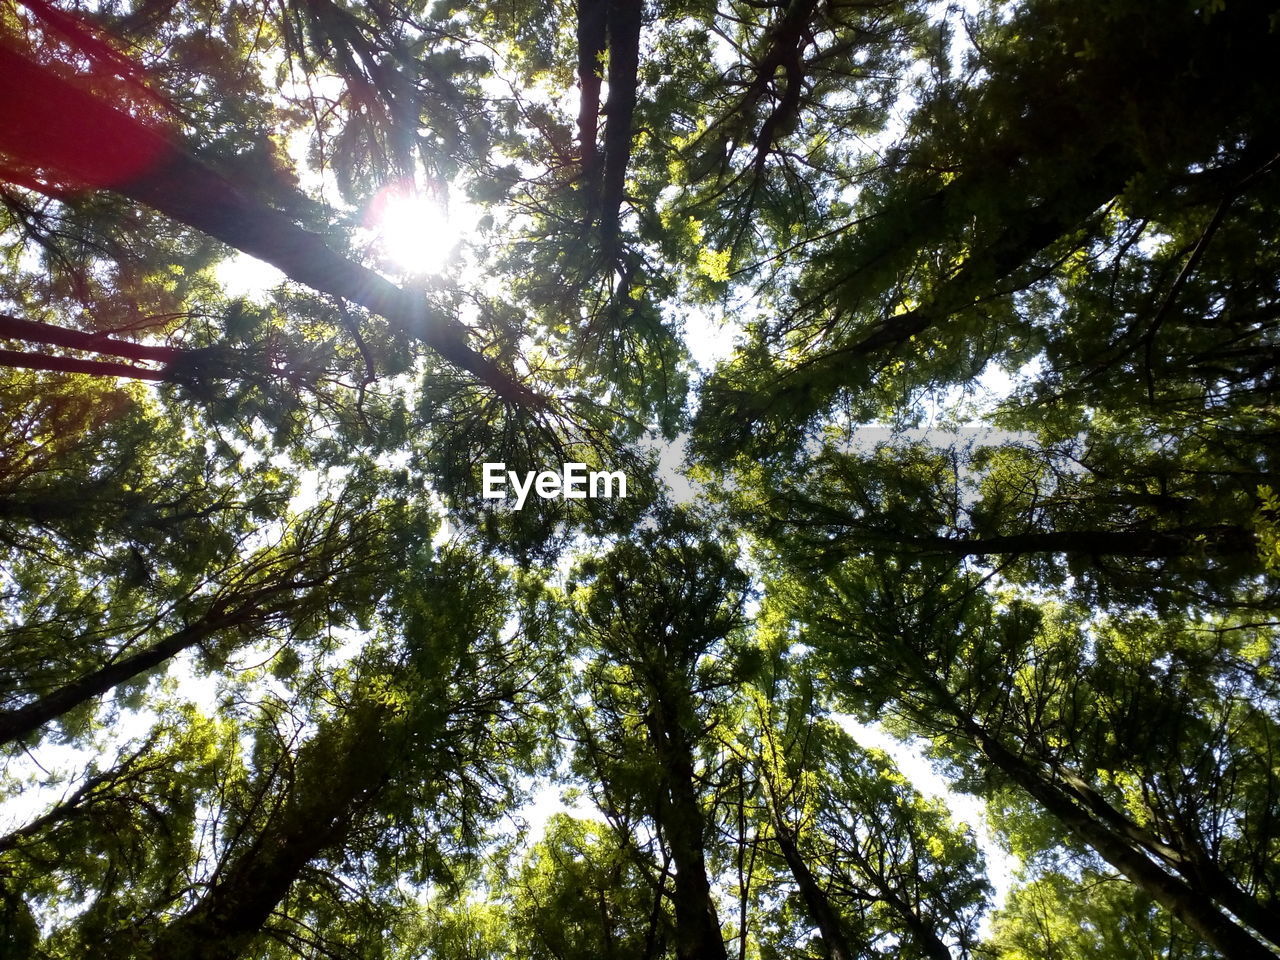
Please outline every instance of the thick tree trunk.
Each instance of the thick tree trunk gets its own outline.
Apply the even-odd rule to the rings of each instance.
[[[379,794],[395,764],[396,723],[386,709],[368,709],[350,736],[330,735],[331,742],[312,744],[304,767],[295,774],[290,794],[254,838],[241,846],[217,872],[216,878],[204,897],[185,914],[165,926],[154,941],[150,954],[156,960],[234,960],[244,954],[309,862],[342,843],[362,809]]]
[[[824,890],[820,886],[799,851],[792,832],[781,823],[775,823],[776,841],[795,880],[810,919],[819,930],[826,956],[831,960],[853,960],[855,955],[851,950],[840,919]]]
[[[274,595],[295,589],[297,585],[292,585],[258,591],[230,610],[212,609],[199,619],[139,652],[115,661],[60,688],[23,707],[0,712],[0,744],[6,744],[32,734],[43,726],[90,700],[103,695],[119,685],[165,662],[181,652],[226,629],[251,623],[288,608],[289,602],[265,603]]]
[[[578,72],[580,103],[577,125],[579,135],[581,172],[586,200],[586,222],[589,227],[598,215],[600,186],[598,164],[598,130],[606,37],[607,11],[609,0],[578,0],[577,13]]]
[[[1202,844],[1193,839],[1165,842],[1149,830],[1137,824],[1113,806],[1091,785],[1070,771],[1058,768],[1053,775],[1064,783],[1064,788],[1077,803],[1106,826],[1179,874],[1191,888],[1223,907],[1272,943],[1280,947],[1280,919],[1273,908],[1263,904],[1243,890],[1234,879],[1224,872]]]
[[[907,643],[896,645],[900,666],[926,688],[932,704],[931,710],[946,716],[966,738],[986,756],[992,765],[1035,799],[1069,831],[1229,960],[1278,960],[1276,955],[1250,932],[1221,911],[1208,890],[1198,889],[1165,869],[1122,827],[1128,820],[1094,791],[1073,786],[1070,778],[1060,780],[1004,745],[963,709]]]
[[[693,751],[670,693],[655,689],[656,703],[651,705],[649,728],[651,742],[663,772],[655,819],[670,848],[676,869],[674,907],[677,960],[727,960],[727,953],[707,874],[705,852],[705,819],[697,796]]]
[[[1186,868],[1179,871],[1197,888],[1207,891],[1208,895],[1280,949],[1280,918],[1275,905],[1264,905],[1240,888],[1238,884],[1206,856],[1194,856]]]
[[[642,7],[642,0],[608,0],[608,72],[609,92],[606,108],[604,175],[600,215],[601,221],[601,236],[608,254],[619,233],[621,209],[625,200],[625,182],[631,154],[634,114],[637,98],[638,76],[638,62]]]
[[[1172,914],[1230,960],[1276,960],[1276,955],[1248,932],[1220,911],[1206,891],[1196,889],[1163,869],[1141,850],[1089,813],[1062,787],[1043,775],[1028,762],[989,736],[973,720],[966,720],[962,725],[994,765],[1030,794],[1081,840],[1093,848],[1100,856]]]
[[[116,109],[0,43],[0,149],[28,180],[32,174],[71,186],[110,189],[273,265],[297,282],[362,306],[426,344],[455,366],[472,374],[507,400],[540,407],[544,401],[467,344],[468,333],[460,323],[430,308],[421,295],[401,289],[371,270],[332,251],[321,236],[302,229],[283,214],[242,192],[232,183],[144,123]]]
[[[169,378],[167,370],[156,370],[118,362],[102,361],[8,350],[0,350],[0,366],[82,374],[107,377],[119,377],[155,381],[163,381]]]
[[[182,351],[171,347],[154,346],[118,340],[103,334],[89,333],[42,322],[18,318],[0,314],[0,339],[13,339],[59,346],[122,357],[133,361],[169,363],[178,357]]]
[[[1018,758],[1008,751],[988,743],[984,745],[984,752],[1070,830],[1119,871],[1225,956],[1234,960],[1276,960],[1274,954],[1216,908],[1208,897],[1163,870],[1148,857],[1084,812],[1065,794],[1023,767]]]

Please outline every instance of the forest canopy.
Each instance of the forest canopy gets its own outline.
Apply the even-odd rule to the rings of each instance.
[[[399,960],[1034,960],[1070,957],[1271,960],[1280,956],[1280,146],[1280,4],[1238,0],[422,0],[0,0],[0,959]],[[488,493],[488,466],[521,496]]]

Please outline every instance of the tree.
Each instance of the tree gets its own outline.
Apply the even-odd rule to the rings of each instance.
[[[735,493],[734,510],[763,536],[791,552],[806,551],[809,562],[831,564],[858,555],[950,558],[989,565],[1011,583],[1064,586],[1070,577],[1072,593],[1100,606],[1156,605],[1163,613],[1189,603],[1207,611],[1273,601],[1263,574],[1254,517],[1259,481],[1267,477],[1237,454],[1261,452],[1243,443],[1230,453],[1200,434],[1182,437],[1154,435],[1123,423],[1098,423],[1078,437],[1014,441],[985,445],[954,434],[948,447],[919,442],[831,445],[813,457],[803,475],[763,463],[749,474],[752,482]]]
[[[240,724],[192,717],[167,756],[147,743],[108,771],[89,773],[68,800],[3,840],[8,870],[20,875],[48,858],[59,843],[79,834],[89,842],[84,863],[54,857],[52,876],[38,883],[102,884],[89,912],[55,929],[50,941],[67,956],[89,948],[106,956],[173,955],[236,957],[268,939],[303,942],[349,935],[337,903],[346,898],[343,877],[356,869],[377,892],[425,868],[446,848],[462,852],[479,842],[476,832],[501,803],[523,761],[518,754],[505,756],[511,769],[502,777],[471,773],[474,757],[457,749],[464,739],[473,750],[503,752],[522,741],[519,718],[532,661],[523,659],[519,641],[498,639],[511,595],[502,576],[474,559],[459,554],[418,558],[397,586],[399,631],[366,646],[358,661],[335,669],[331,661],[302,676],[297,696],[244,704]],[[312,733],[300,728],[292,711],[311,704],[318,726]],[[177,810],[165,810],[153,796],[159,784],[176,794]],[[214,804],[218,815],[200,829],[193,817],[200,804]],[[167,832],[163,848],[150,843],[140,818]],[[101,828],[116,822],[113,847],[102,850]],[[382,848],[388,830],[400,834],[394,850]],[[249,734],[254,747],[247,756],[236,738]],[[104,852],[108,868],[103,879],[93,878]],[[175,764],[184,776],[169,782]]]
[[[1071,615],[1015,601],[1003,605],[983,592],[978,578],[927,565],[872,566],[851,563],[831,576],[827,590],[800,597],[804,618],[833,660],[851,704],[875,714],[888,707],[914,730],[933,738],[939,753],[966,767],[987,790],[1010,789],[1029,797],[1076,840],[1090,848],[1225,955],[1265,957],[1269,952],[1272,880],[1256,877],[1253,858],[1274,844],[1271,773],[1266,760],[1274,719],[1254,706],[1253,682],[1270,683],[1235,659],[1233,631],[1199,630],[1193,625],[1155,626],[1170,664],[1153,672],[1151,639],[1142,645],[1143,625],[1130,621],[1090,636]],[[1236,848],[1221,832],[1227,822],[1244,826]],[[1234,727],[1260,724],[1261,745]],[[1206,687],[1190,679],[1214,676]]]
[[[454,364],[472,373],[509,400],[531,402],[534,397],[465,343],[465,334],[451,321],[431,313],[425,304],[367,269],[336,254],[319,237],[294,225],[285,215],[242,193],[234,184],[154,130],[7,47],[0,47],[0,89],[9,105],[0,122],[5,134],[0,149],[20,166],[9,174],[42,186],[44,176],[60,185],[110,187],[181,222],[281,268],[288,276],[319,291],[352,300],[425,341]],[[81,145],[85,136],[105,145],[106,152],[87,159]],[[61,119],[61,126],[51,127],[42,122],[48,109]]]
[[[1171,927],[1166,914],[1162,914],[1147,897],[1114,875],[1087,869],[1078,879],[1053,871],[1018,887],[994,923],[993,945],[996,956],[1012,958],[1030,957],[1061,958],[1083,955],[1188,958],[1208,955],[1202,946]]]
[[[1261,0],[1028,0],[966,8],[904,0],[615,0],[163,2],[25,0],[0,10],[0,734],[0,955],[333,958],[828,958],[1113,955],[1274,958],[1280,948],[1276,653],[1277,97],[1280,9]],[[892,762],[845,731],[846,713],[924,748],[938,773],[983,802],[993,841],[1022,861],[1017,887],[996,904],[972,836]],[[626,500],[530,498],[523,510],[481,496],[478,464],[501,461],[522,475],[573,463],[628,474]],[[396,213],[452,246],[432,257],[392,248]],[[687,449],[697,492],[679,507],[660,477],[677,450]],[[582,806],[534,818],[524,808],[535,784]],[[268,289],[239,289],[244,253],[281,270]]]
[[[567,959],[571,957],[612,959],[668,956],[672,922],[670,911],[646,870],[638,864],[627,840],[620,840],[609,826],[557,813],[548,823],[544,838],[532,849],[509,882],[511,919],[508,933],[522,943],[529,956]]]
[[[826,957],[836,960],[887,953],[940,959],[953,956],[949,940],[967,957],[977,943],[976,921],[985,890],[980,857],[969,838],[951,824],[943,805],[923,799],[882,752],[862,749],[831,720],[815,716],[802,691],[811,684],[801,683],[800,695],[791,700],[758,695],[758,755],[753,758],[771,843],[792,876],[807,919],[819,929]]]
[[[1273,39],[1266,4],[1200,13],[1173,3],[1152,21],[1148,9],[1103,2],[1094,8],[1048,3],[1025,5],[1007,19],[986,18],[975,35],[972,68],[986,74],[984,82],[938,82],[927,87],[906,136],[861,186],[855,229],[839,230],[798,247],[797,279],[775,296],[776,320],[757,323],[736,361],[715,374],[701,411],[704,448],[721,462],[735,450],[793,449],[804,434],[792,426],[815,427],[849,390],[858,416],[874,417],[916,388],[971,381],[989,360],[1016,367],[1044,350],[1049,364],[1041,382],[1076,384],[1082,371],[1059,359],[1080,349],[1086,357],[1108,349],[1076,328],[1034,323],[1058,315],[1053,297],[1075,269],[1110,285],[1110,268],[1145,259],[1137,242],[1145,230],[1168,227],[1176,239],[1165,249],[1178,263],[1194,253],[1197,234],[1211,240],[1231,212],[1246,218],[1247,200],[1236,206],[1237,193],[1271,189],[1266,178],[1275,151],[1264,118],[1269,81],[1252,71]],[[1121,325],[1120,336],[1141,342],[1147,329],[1162,327],[1170,311],[1147,297],[1137,316]],[[1203,378],[1184,389],[1172,368],[1163,402],[1179,405],[1213,390]],[[1209,220],[1187,223],[1183,197]],[[902,368],[894,363],[908,349],[925,357]],[[1106,340],[1117,329],[1104,322],[1092,329]],[[783,344],[791,345],[799,362],[781,361]],[[756,428],[746,435],[734,421],[747,416]],[[1095,246],[1115,253],[1104,269]],[[1085,308],[1085,324],[1107,313]]]
[[[596,659],[584,676],[597,719],[586,717],[576,725],[575,737],[583,741],[579,764],[602,788],[605,808],[633,807],[654,826],[675,873],[669,895],[674,919],[675,954],[678,960],[727,956],[708,871],[709,819],[704,808],[705,761],[699,762],[701,730],[713,721],[717,693],[733,682],[725,645],[740,626],[743,578],[723,551],[700,541],[675,517],[669,527],[641,535],[638,543],[622,542],[601,559],[584,564],[577,578],[587,589],[572,623],[575,636]]]

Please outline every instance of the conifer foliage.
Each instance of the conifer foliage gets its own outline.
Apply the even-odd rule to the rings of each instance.
[[[84,0],[0,2],[0,959],[437,960],[1034,960],[1068,957],[1273,960],[1280,956],[1280,154],[1280,4],[1249,0],[544,0]],[[527,487],[518,503],[485,489],[485,464]]]

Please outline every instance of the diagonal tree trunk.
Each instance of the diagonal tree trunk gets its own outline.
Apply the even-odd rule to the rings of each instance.
[[[828,960],[853,960],[855,955],[851,950],[838,914],[826,893],[821,887],[799,851],[793,831],[775,818],[775,839],[797,885],[810,919],[818,929]]]
[[[165,662],[181,652],[209,639],[221,631],[261,623],[272,616],[286,612],[300,601],[289,595],[298,588],[321,586],[321,580],[305,583],[289,583],[255,591],[230,608],[218,603],[198,619],[135,654],[116,660],[61,687],[22,707],[0,711],[0,746],[23,738],[84,703],[105,694],[119,685]]]
[[[1221,912],[1209,896],[1163,869],[1148,856],[1087,812],[1063,789],[1036,771],[1032,765],[983,733],[974,731],[985,754],[1002,771],[1037,800],[1067,828],[1125,876],[1230,960],[1275,960],[1276,955],[1246,930]]]
[[[59,346],[121,357],[138,362],[152,361],[169,364],[183,352],[173,347],[155,346],[115,339],[104,334],[90,333],[46,323],[0,314],[0,339],[13,339]]]
[[[34,172],[42,178],[81,187],[110,189],[275,266],[298,283],[358,304],[431,347],[450,363],[470,373],[508,401],[538,407],[546,402],[469,345],[467,329],[429,306],[421,295],[398,287],[378,274],[332,250],[321,236],[301,228],[284,214],[255,199],[145,123],[117,109],[0,42],[0,152],[27,177]]]
[[[0,366],[58,372],[77,373],[95,376],[116,377],[155,381],[164,381],[170,379],[167,370],[158,370],[121,362],[103,361],[10,350],[0,350]]]
[[[1187,556],[1197,549],[1205,549],[1216,554],[1251,554],[1257,551],[1256,538],[1252,530],[1234,525],[1220,524],[1147,530],[1109,530],[1101,529],[1030,531],[1025,533],[984,537],[914,537],[875,532],[867,535],[867,542],[918,553],[970,557],[992,555],[1019,555],[1037,553],[1062,553],[1096,556],[1171,558]],[[861,538],[861,531],[853,537]]]
[[[158,960],[235,960],[246,952],[310,861],[343,843],[362,811],[379,795],[389,781],[402,745],[402,723],[386,705],[362,704],[344,728],[322,730],[304,750],[292,777],[288,795],[279,803],[255,837],[239,847],[219,867],[207,892],[191,909],[159,930],[147,955]]]
[[[1084,794],[1072,789],[1072,784],[1044,771],[1024,756],[1009,749],[968,713],[916,654],[904,643],[898,645],[899,661],[906,672],[927,688],[935,710],[942,714],[1007,777],[1036,800],[1069,831],[1229,960],[1276,960],[1276,954],[1239,923],[1222,911],[1207,890],[1199,889],[1160,865],[1144,847],[1116,825],[1128,819],[1094,793]]]

